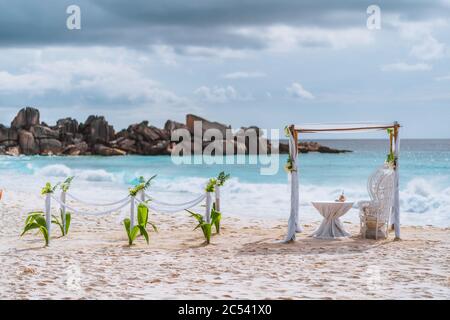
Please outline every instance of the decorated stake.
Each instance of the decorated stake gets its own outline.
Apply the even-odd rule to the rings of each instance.
[[[135,213],[134,215],[135,207],[135,197],[133,196],[131,196],[130,207],[130,224],[132,229],[135,225]]]
[[[51,227],[51,194],[49,193],[48,192],[45,196],[45,208],[46,226],[47,228],[49,241],[50,241]]]
[[[66,205],[65,207],[66,199],[66,192],[62,191],[60,197],[61,204],[60,206],[61,210],[62,222],[63,226],[63,230],[66,230]]]
[[[220,212],[221,207],[220,204],[220,189],[221,187],[217,185],[215,188],[215,209]]]
[[[205,214],[205,219],[207,223],[210,223],[211,221],[211,211],[212,201],[211,192],[206,192],[206,196],[205,207],[206,205]]]

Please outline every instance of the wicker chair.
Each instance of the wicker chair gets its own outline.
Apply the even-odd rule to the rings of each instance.
[[[379,239],[379,238],[384,239],[388,236],[389,223],[394,195],[394,184],[395,174],[394,170],[386,165],[384,165],[375,171],[369,178],[367,188],[371,201],[362,201],[358,203],[360,211],[359,215],[360,217],[361,236],[364,238]]]

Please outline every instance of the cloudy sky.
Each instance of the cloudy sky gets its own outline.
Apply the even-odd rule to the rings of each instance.
[[[290,123],[360,121],[400,121],[404,126],[403,137],[450,138],[450,0],[432,1],[377,1],[381,11],[381,30],[369,30],[366,25],[368,1],[232,0],[151,0],[120,1],[116,0],[35,0],[0,1],[0,123],[8,124],[19,108],[28,105],[39,107],[43,121],[52,124],[59,118],[69,116],[83,120],[90,114],[104,115],[118,130],[130,123],[145,119],[160,127],[167,118],[183,121],[186,113],[192,113],[237,126],[254,124],[264,128],[281,128]],[[73,3],[81,8],[81,30],[70,30],[66,28],[67,7]]]

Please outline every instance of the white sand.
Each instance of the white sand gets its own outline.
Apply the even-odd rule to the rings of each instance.
[[[431,227],[403,227],[401,241],[386,240],[382,241],[362,240],[356,236],[350,239],[330,241],[308,238],[318,223],[305,226],[305,231],[295,243],[283,244],[274,241],[282,239],[286,228],[286,220],[242,220],[224,213],[222,234],[213,237],[211,245],[205,247],[200,230],[193,231],[194,221],[184,213],[150,216],[160,229],[159,233],[152,233],[150,245],[146,245],[143,239],[138,239],[133,247],[128,247],[125,232],[115,217],[94,217],[74,216],[70,235],[58,239],[59,231],[54,225],[51,246],[44,249],[41,235],[32,234],[18,238],[27,212],[22,212],[20,204],[11,204],[3,200],[0,204],[0,299],[217,299],[406,299],[435,298],[450,299],[450,230]],[[359,227],[346,223],[347,229],[356,235]]]

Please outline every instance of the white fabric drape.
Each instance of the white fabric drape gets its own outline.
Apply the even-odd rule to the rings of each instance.
[[[162,213],[173,213],[183,211],[187,209],[189,209],[201,203],[206,197],[206,193],[192,200],[185,203],[174,204],[166,205],[156,205],[156,201],[149,199],[151,200],[150,202],[146,204],[148,208],[154,211]],[[137,202],[139,203],[143,202],[136,199]]]
[[[82,211],[62,202],[57,198],[52,196],[51,198],[57,202],[58,204],[66,206],[65,207],[65,208],[76,214],[85,215],[98,216],[103,215],[110,214],[119,210],[123,208],[129,204],[130,203],[130,199],[128,196],[125,200],[120,206],[107,210],[98,212],[94,212]]]
[[[152,204],[154,204],[163,207],[179,207],[190,206],[192,203],[197,204],[203,200],[206,196],[207,195],[203,194],[192,200],[182,203],[170,203],[157,200],[145,193],[146,198],[150,200]]]
[[[400,238],[400,207],[399,184],[399,162],[400,140],[398,136],[395,139],[394,151],[394,155],[396,160],[395,177],[394,188],[394,201],[392,211],[392,221],[394,225],[395,236],[396,238]]]
[[[75,196],[69,193],[67,193],[67,196],[72,199],[83,204],[91,206],[97,206],[104,207],[116,205],[121,203],[130,197],[128,196],[126,197],[117,201],[110,203],[97,203],[86,201]]]
[[[312,235],[314,237],[324,239],[332,239],[351,236],[344,228],[339,218],[349,211],[353,207],[353,202],[312,202],[313,205],[319,212],[324,218],[324,219],[319,227]]]
[[[292,161],[292,171],[290,172],[291,178],[290,180],[291,184],[291,189],[290,198],[291,202],[290,211],[290,216],[288,222],[288,227],[287,234],[285,238],[285,243],[295,239],[296,235],[296,232],[301,232],[301,228],[299,224],[298,218],[299,202],[299,185],[298,181],[297,154],[297,148],[296,146],[297,142],[293,135],[293,132],[290,132],[289,141],[289,154]]]

